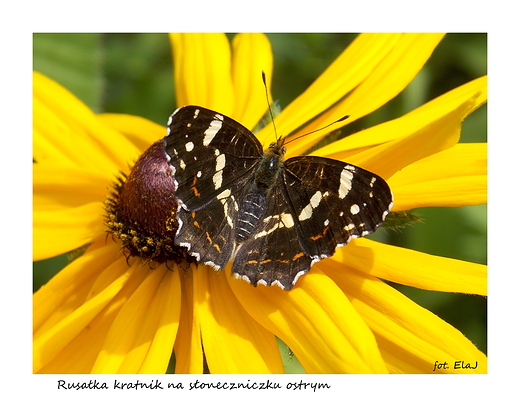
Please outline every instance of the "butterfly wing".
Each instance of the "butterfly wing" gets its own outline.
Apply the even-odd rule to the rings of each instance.
[[[234,236],[236,213],[238,209],[241,188],[249,180],[252,170],[262,155],[262,147],[254,135],[238,122],[211,110],[195,106],[187,106],[179,109],[169,118],[165,149],[170,159],[170,164],[174,169],[174,178],[176,186],[176,197],[180,203],[177,214],[179,225],[175,240],[177,244],[187,247],[189,252],[201,262],[220,268],[228,262],[235,246]]]
[[[282,175],[283,180],[282,184],[283,192],[295,220],[295,227],[301,247],[305,253],[315,261],[333,255],[337,247],[345,245],[352,239],[372,233],[381,225],[392,207],[393,201],[391,190],[385,180],[377,175],[358,167],[335,160],[321,157],[306,156],[290,158],[286,161]]]

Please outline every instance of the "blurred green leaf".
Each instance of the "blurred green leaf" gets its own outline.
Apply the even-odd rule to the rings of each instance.
[[[55,80],[70,91],[95,111],[99,111],[101,99],[102,83],[100,34],[68,34],[34,33],[33,38],[33,69]]]

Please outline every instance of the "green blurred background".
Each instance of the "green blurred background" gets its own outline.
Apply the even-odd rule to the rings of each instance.
[[[171,51],[167,34],[46,34],[34,34],[34,69],[52,78],[67,88],[96,112],[113,112],[140,115],[164,126],[176,106],[174,91]],[[401,94],[373,113],[344,128],[342,134],[347,135],[359,130],[400,116],[441,94],[487,73],[487,34],[448,34],[437,47],[432,56],[417,76]],[[422,208],[413,211],[423,220],[398,231],[382,228],[370,238],[431,254],[484,264],[487,264],[487,205],[473,207],[453,208]],[[328,33],[282,34],[268,34],[274,54],[273,98],[282,108],[307,88],[356,36],[352,34]],[[477,296],[432,292],[391,284],[414,301],[427,308],[460,330],[483,352],[487,352],[487,299]],[[487,142],[487,107],[483,106],[468,117],[463,124],[461,142]],[[68,263],[68,255],[35,263],[33,290],[37,289]],[[287,351],[283,351],[288,372],[300,372],[297,361]]]

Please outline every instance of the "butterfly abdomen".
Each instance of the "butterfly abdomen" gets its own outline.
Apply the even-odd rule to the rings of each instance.
[[[257,191],[253,193],[250,193],[246,196],[240,209],[238,220],[236,226],[236,234],[235,238],[237,243],[239,244],[246,240],[258,227],[258,226],[264,217],[265,207],[265,192]]]

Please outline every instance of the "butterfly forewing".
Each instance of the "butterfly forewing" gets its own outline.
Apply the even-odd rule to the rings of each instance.
[[[170,156],[171,164],[175,170],[174,178],[177,184],[176,197],[182,202],[182,206],[188,210],[199,209],[236,182],[244,181],[247,176],[259,159],[262,153],[262,147],[254,135],[237,122],[230,118],[207,109],[195,106],[187,106],[177,110],[170,118],[166,140],[166,153]]]

